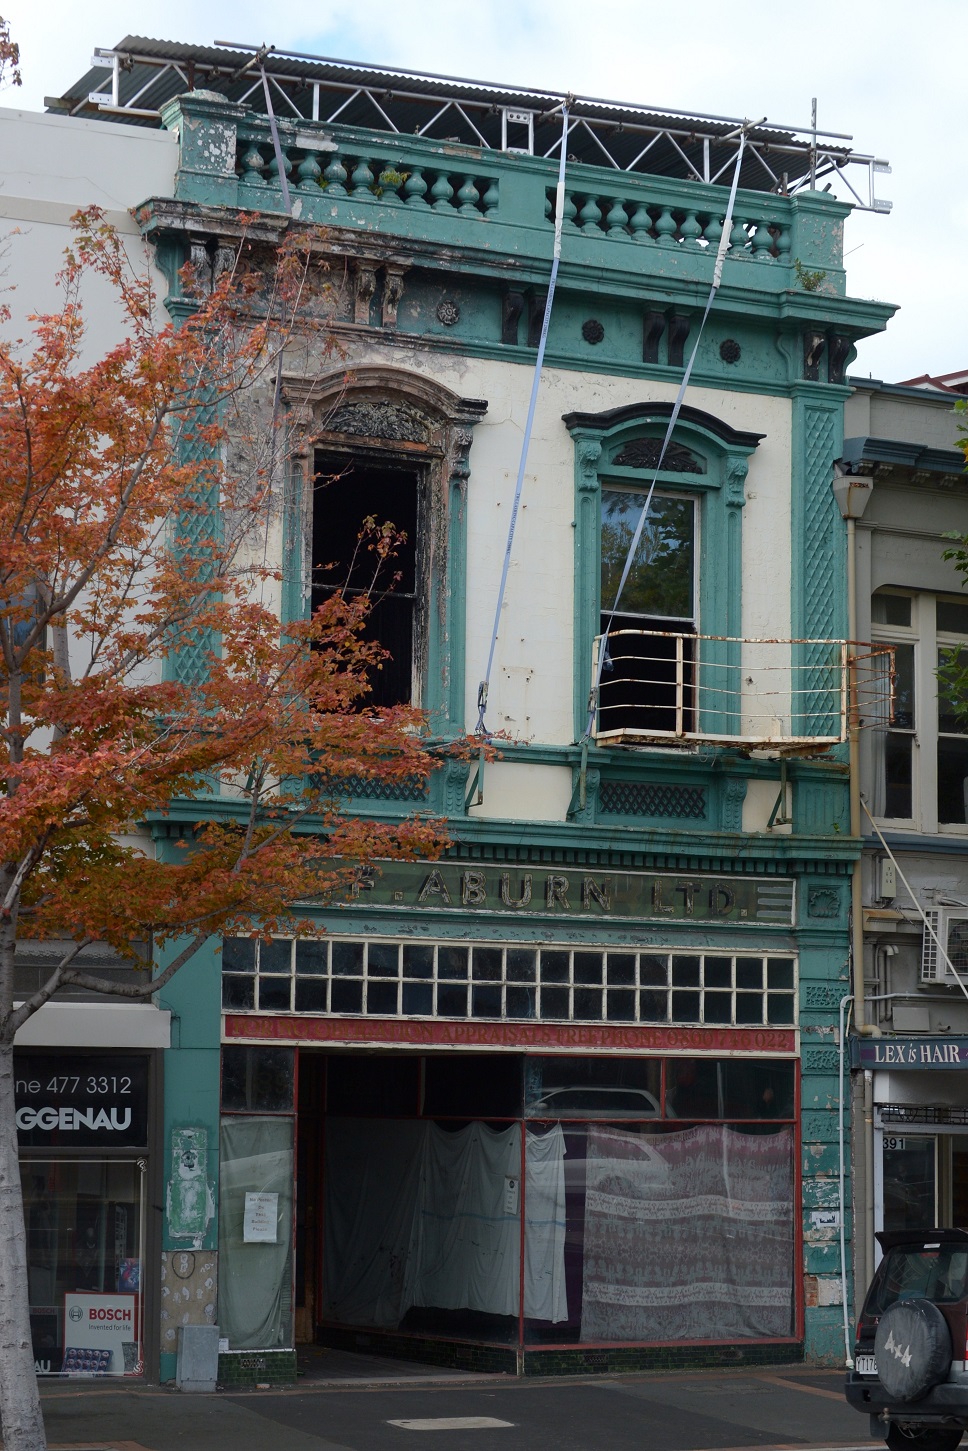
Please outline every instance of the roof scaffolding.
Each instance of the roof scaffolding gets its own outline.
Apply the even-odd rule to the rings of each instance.
[[[560,109],[564,93],[519,88],[227,42],[206,47],[128,36],[111,50],[96,49],[90,70],[60,98],[46,98],[49,110],[145,125],[160,125],[160,109],[167,101],[188,90],[207,88],[263,113],[266,108],[260,67],[264,66],[276,114],[296,119],[347,125],[556,159],[561,142]],[[722,184],[736,157],[742,119],[680,113],[578,95],[570,100],[568,159],[611,169]],[[748,128],[740,181],[744,189],[785,194],[817,186],[836,191],[860,209],[887,212],[892,204],[875,196],[875,176],[891,171],[887,162],[854,151],[848,144],[852,137],[800,127],[759,125]]]

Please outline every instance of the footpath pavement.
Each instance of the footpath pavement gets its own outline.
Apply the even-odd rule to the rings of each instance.
[[[656,1451],[879,1451],[880,1443],[870,1440],[867,1420],[845,1404],[841,1371],[799,1366],[518,1380],[504,1375],[474,1375],[335,1351],[312,1352],[307,1372],[293,1388],[188,1395],[169,1388],[114,1383],[46,1382],[41,1386],[49,1445],[59,1451],[431,1451]]]

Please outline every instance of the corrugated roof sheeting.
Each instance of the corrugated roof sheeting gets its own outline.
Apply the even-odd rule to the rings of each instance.
[[[501,149],[503,107],[534,112],[534,155],[555,155],[560,135],[560,104],[564,96],[545,91],[515,89],[460,79],[426,77],[402,71],[355,66],[343,61],[270,55],[264,61],[266,73],[273,78],[273,106],[279,116],[313,116],[313,86],[320,86],[320,119],[403,134],[422,132],[436,139],[480,145],[478,133],[490,149]],[[571,158],[610,170],[633,170],[692,180],[705,173],[707,147],[709,173],[714,180],[735,156],[736,121],[654,112],[613,102],[577,99],[570,109],[574,121],[568,147]],[[218,89],[234,102],[246,101],[259,113],[265,109],[259,70],[251,53],[127,35],[114,49],[121,59],[118,104],[154,110],[189,88]],[[745,155],[740,184],[756,191],[777,189],[771,172],[795,185],[809,172],[808,143],[789,132],[759,127],[749,133],[755,144]],[[62,99],[65,108],[89,111],[88,94],[103,89],[110,71],[92,67]]]

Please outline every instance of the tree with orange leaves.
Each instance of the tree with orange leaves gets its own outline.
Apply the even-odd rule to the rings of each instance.
[[[278,448],[244,433],[293,336],[311,257],[298,243],[283,253],[270,279],[237,263],[214,280],[182,275],[191,304],[180,322],[161,326],[151,276],[133,273],[118,236],[94,212],[83,217],[63,274],[64,304],[55,314],[35,318],[30,343],[0,343],[0,754],[5,792],[0,820],[0,1410],[6,1451],[34,1451],[45,1446],[31,1346],[14,1100],[13,1044],[16,1031],[63,987],[148,999],[214,934],[310,930],[292,906],[344,892],[356,864],[375,858],[436,854],[443,843],[438,823],[416,818],[388,825],[342,812],[351,777],[397,783],[425,779],[433,765],[419,712],[404,706],[367,710],[368,680],[384,652],[361,637],[369,600],[333,592],[311,618],[282,624],[274,601],[280,576],[266,561]],[[119,986],[82,970],[82,950],[97,940],[130,957],[133,943],[148,941],[171,954],[164,970]],[[125,324],[118,344],[91,364],[84,359],[84,289],[92,276],[111,282]],[[45,984],[17,1004],[13,982],[16,943],[23,938],[57,940],[65,948]],[[173,859],[157,859],[142,825],[175,801],[192,802],[192,822]],[[393,530],[382,525],[360,547],[373,549],[375,574],[393,551]]]

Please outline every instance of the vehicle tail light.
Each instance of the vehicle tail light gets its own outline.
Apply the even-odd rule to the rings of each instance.
[[[873,1341],[876,1333],[879,1317],[869,1313],[862,1313],[857,1325],[857,1343],[864,1341]]]

